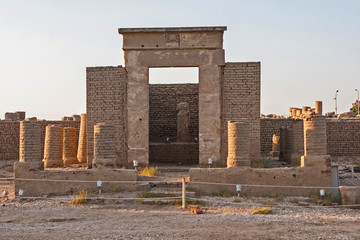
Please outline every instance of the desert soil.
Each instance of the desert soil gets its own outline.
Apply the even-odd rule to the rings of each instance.
[[[16,200],[2,202],[0,213],[0,239],[149,239],[284,239],[360,239],[360,210],[326,207],[299,207],[284,200],[271,208],[273,212],[267,215],[252,215],[253,207],[257,205],[257,199],[241,199],[239,203],[233,203],[231,198],[204,197],[213,202],[208,202],[203,214],[195,215],[190,213],[175,206],[163,205],[147,205],[139,203],[117,203],[116,205],[98,204],[71,205],[69,201],[39,200],[34,201]]]
[[[221,197],[199,196],[207,205],[203,206],[204,213],[196,215],[173,205],[150,205],[140,201],[127,200],[123,198],[135,198],[137,193],[121,192],[117,193],[105,193],[82,205],[71,205],[72,196],[35,199],[16,198],[7,200],[1,197],[0,208],[0,239],[141,239],[149,240],[156,239],[274,239],[360,239],[360,209],[349,209],[336,206],[329,207],[321,206],[311,202],[309,198],[296,198],[286,197],[281,199],[269,198],[238,197],[234,196],[229,198]],[[252,215],[253,210],[269,204],[273,213],[265,215]],[[176,174],[172,173],[171,176],[163,176],[164,180],[176,180],[183,177],[183,173]],[[1,171],[1,177],[11,177],[11,171]],[[309,206],[298,206],[297,201],[304,203]],[[99,200],[99,198],[115,198],[111,200]]]

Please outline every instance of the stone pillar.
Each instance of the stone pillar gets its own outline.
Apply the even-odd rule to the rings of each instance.
[[[213,159],[213,165],[221,165],[221,94],[222,70],[221,66],[215,65],[203,65],[199,67],[199,161],[200,165],[207,165],[209,157]],[[254,147],[254,156],[256,156],[257,150],[260,155],[260,147],[258,148]],[[252,146],[256,146],[257,142],[255,140]]]
[[[309,109],[312,109],[308,106],[303,106],[302,108],[302,112],[300,113],[305,114],[307,113]]]
[[[274,133],[272,140],[272,151],[270,152],[270,156],[272,157],[279,158],[280,148],[280,136],[279,136],[275,134]]]
[[[45,168],[49,168],[62,167],[63,165],[62,157],[63,143],[63,128],[59,126],[53,125],[48,125],[46,128],[45,138],[44,149],[44,166]]]
[[[283,125],[280,129],[280,146],[279,159],[280,161],[284,161],[285,153],[285,128]]]
[[[322,101],[315,101],[315,115],[320,115],[321,117],[322,113]]]
[[[326,121],[325,117],[321,116],[314,116],[311,118],[304,119],[304,148],[305,156],[310,155],[326,155],[327,153],[327,144],[326,125]]]
[[[69,165],[78,163],[77,156],[76,136],[76,128],[70,127],[64,127],[63,130],[63,163],[65,166],[69,166]]]
[[[300,109],[296,109],[296,117],[300,117],[302,110]]]
[[[81,119],[80,115],[73,115],[73,121],[81,121]]]
[[[246,122],[228,121],[228,148],[227,167],[236,167],[249,166],[251,165],[250,152],[250,125]]]
[[[296,117],[296,111],[297,109],[296,108],[292,108],[292,112],[291,117],[294,118]]]
[[[15,113],[7,112],[5,114],[5,120],[9,120],[13,121],[17,120],[16,114]]]
[[[21,121],[20,124],[20,128],[19,151],[19,161],[21,162],[25,162],[38,163],[42,166],[41,151],[41,133],[40,126],[37,122]]]
[[[115,134],[115,126],[107,123],[99,123],[94,126],[94,152],[93,167],[97,168],[106,167],[117,167],[116,158],[117,160],[116,151],[116,143],[114,138]]]
[[[286,163],[291,163],[291,157],[293,150],[293,131],[291,127],[286,127],[285,130],[285,142],[284,157],[284,161],[288,162]]]
[[[25,112],[21,111],[19,111],[15,112],[15,113],[17,120],[25,120]]]
[[[289,110],[289,117],[293,117],[293,108],[290,107]]]
[[[87,115],[85,114],[81,114],[81,119],[79,135],[78,148],[77,156],[79,163],[87,163],[87,156],[88,152],[87,145]]]

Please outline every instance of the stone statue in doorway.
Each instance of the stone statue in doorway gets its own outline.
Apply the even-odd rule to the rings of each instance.
[[[190,135],[189,131],[190,119],[189,104],[186,102],[182,102],[178,104],[176,110],[178,111],[177,118],[177,141],[180,142],[189,142],[190,140]]]

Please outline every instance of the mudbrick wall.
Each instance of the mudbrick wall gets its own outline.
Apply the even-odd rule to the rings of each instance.
[[[117,162],[118,166],[127,165],[127,159],[126,155],[127,151],[126,140],[125,117],[126,87],[126,70],[121,65],[116,67],[90,67],[86,68],[86,95],[87,97],[86,102],[87,114],[88,158],[88,163],[91,165],[94,154],[94,125],[101,122],[109,123],[115,126],[115,133]]]
[[[266,118],[262,118],[260,122],[261,122],[261,153],[264,154],[268,154],[271,150],[272,152],[272,140],[273,134],[278,134],[276,135],[280,136],[280,128],[283,126],[292,126],[295,120],[295,119],[285,119]],[[303,120],[299,120],[297,121],[301,121]]]
[[[334,156],[360,156],[360,120],[344,119],[339,120],[333,119],[327,119],[327,151],[329,155]]]
[[[189,104],[190,112],[190,125],[189,127],[191,139],[198,137],[199,125],[199,118],[198,109],[199,103],[198,84],[150,84],[149,93],[149,130],[150,142],[164,142],[167,137],[169,137],[171,142],[176,141],[177,133],[177,112],[176,107],[181,102],[186,102]]]
[[[4,120],[6,121],[0,121],[0,160],[19,160],[19,133],[20,121],[10,121]],[[43,121],[36,121],[40,124],[41,136],[41,153],[43,159],[44,151],[45,131],[47,125],[59,125],[63,127],[75,127],[77,130],[77,140],[79,131],[80,123],[79,121]]]
[[[222,134],[222,158],[226,166],[226,161],[228,148],[227,141],[228,136],[227,131],[227,123],[229,120],[238,121],[244,120],[250,123],[250,129],[251,155],[250,153],[251,160],[260,160],[260,77],[261,71],[260,62],[243,62],[241,63],[227,63],[223,69],[222,100],[221,132]]]
[[[327,119],[327,153],[333,157],[348,156],[360,156],[360,134],[358,134],[360,131],[360,119]],[[281,119],[261,118],[261,154],[267,154],[271,151],[272,147],[272,134],[279,134],[279,130],[281,126],[289,126],[294,127],[294,124],[298,124],[303,120],[299,119]],[[298,138],[297,145],[293,147],[300,153],[300,149],[304,147],[302,139]],[[303,131],[301,134],[301,128],[296,127],[294,132],[299,136],[303,135]]]

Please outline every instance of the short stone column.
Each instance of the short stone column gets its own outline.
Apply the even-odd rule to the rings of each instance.
[[[302,110],[300,109],[296,109],[296,117],[300,117],[302,112]]]
[[[302,112],[300,113],[305,114],[307,113],[309,109],[312,109],[308,106],[303,106],[302,108]]]
[[[321,116],[322,114],[322,101],[315,101],[315,115],[317,115]]]
[[[87,115],[85,114],[81,114],[81,119],[80,128],[78,145],[78,149],[77,156],[79,163],[87,163],[87,153],[88,155],[87,146]]]
[[[81,121],[81,116],[79,115],[73,115],[73,121]],[[85,115],[86,115],[86,114],[85,113]]]
[[[20,128],[19,151],[19,161],[21,162],[25,162],[38,163],[42,165],[41,152],[41,133],[40,126],[37,122],[21,121],[20,124]]]
[[[270,156],[276,158],[280,157],[279,156],[280,150],[280,136],[279,136],[275,134],[274,133],[272,140],[272,151],[270,152]]]
[[[69,165],[78,163],[77,156],[76,134],[76,128],[70,127],[64,127],[63,130],[63,155],[62,160],[63,158],[63,163],[65,166],[69,166]]]
[[[63,143],[63,128],[59,126],[53,125],[48,125],[46,128],[45,138],[44,149],[44,167],[47,168],[51,168],[62,167],[63,165],[62,157]]]
[[[5,114],[5,120],[9,120],[13,121],[17,120],[17,117],[15,113],[7,112]]]
[[[326,122],[326,118],[322,116],[313,116],[312,118],[308,118],[304,119],[304,150],[305,156],[308,155],[326,155],[327,153],[327,145]]]
[[[94,152],[93,167],[97,168],[108,167],[117,167],[116,159],[117,160],[116,150],[115,133],[115,126],[107,123],[99,123],[94,126]]]
[[[227,167],[236,167],[249,166],[251,165],[250,152],[250,125],[246,122],[228,121],[228,148]]]
[[[291,117],[294,118],[296,117],[296,113],[297,109],[296,108],[292,108],[292,110]]]
[[[22,111],[19,111],[15,112],[15,113],[17,120],[25,120],[25,117],[26,113]]]
[[[289,109],[289,117],[293,117],[292,112],[293,114],[293,108],[291,106]]]

